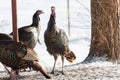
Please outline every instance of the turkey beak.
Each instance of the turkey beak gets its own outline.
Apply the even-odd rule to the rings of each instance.
[[[43,10],[42,12],[41,10],[41,14],[44,14]]]
[[[38,13],[40,14],[44,14],[44,12],[42,10]]]

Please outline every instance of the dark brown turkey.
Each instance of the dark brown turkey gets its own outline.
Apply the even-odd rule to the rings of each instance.
[[[32,70],[40,71],[45,77],[49,79],[50,77],[43,69],[41,66],[41,65],[38,64],[38,57],[37,53],[32,49],[25,46],[27,45],[22,44],[21,42],[7,41],[0,41],[0,62],[6,65],[7,66],[13,68],[11,69],[17,72],[18,70],[23,69],[30,67],[34,69]],[[11,72],[10,73],[10,77],[12,78],[18,73],[13,74],[12,70]]]
[[[54,74],[54,70],[56,62],[57,59],[60,54],[62,61],[62,74],[64,74],[63,70],[64,62],[64,57],[66,57],[66,59],[70,62],[74,62],[72,61],[76,59],[76,58],[75,54],[69,49],[69,41],[67,36],[65,32],[64,31],[64,30],[57,28],[55,18],[56,17],[55,14],[55,8],[53,5],[51,8],[51,14],[48,24],[48,26],[44,34],[44,38],[47,49],[47,50],[50,54],[54,56],[54,60],[55,60],[53,68],[51,73]]]
[[[33,49],[36,45],[38,41],[40,44],[39,38],[40,28],[40,24],[39,26],[40,19],[39,15],[45,13],[41,10],[37,10],[34,14],[32,20],[32,24],[27,26],[22,27],[18,29],[19,36],[19,40],[25,44],[29,47]],[[12,36],[12,33],[11,34]]]

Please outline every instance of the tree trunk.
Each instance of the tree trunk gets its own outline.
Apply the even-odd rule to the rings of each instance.
[[[86,60],[90,59],[94,57],[101,57],[106,56],[107,58],[107,59],[115,61],[119,59],[120,51],[120,43],[119,32],[120,34],[119,25],[118,6],[118,4],[119,0],[91,0],[91,14],[92,26],[91,31],[92,29],[91,38],[91,42],[89,54],[87,58],[86,59]]]

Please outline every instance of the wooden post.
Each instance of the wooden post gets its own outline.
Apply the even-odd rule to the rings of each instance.
[[[12,0],[12,22],[13,26],[12,24],[13,28],[13,37],[14,41],[18,42],[19,41],[18,34],[17,21],[17,7],[16,0]]]
[[[68,19],[68,34],[70,37],[70,9],[69,4],[69,0],[67,0],[67,7]]]

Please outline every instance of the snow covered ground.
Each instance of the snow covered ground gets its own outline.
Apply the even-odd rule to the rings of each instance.
[[[90,0],[75,0],[70,0],[71,28],[71,34],[69,38],[70,40],[70,47],[73,51],[77,57],[74,63],[71,64],[66,61],[65,62],[65,71],[66,75],[61,75],[61,74],[57,76],[52,75],[51,74],[52,78],[51,80],[120,80],[120,65],[113,64],[108,62],[99,61],[97,62],[88,63],[84,64],[79,62],[83,61],[86,58],[89,52],[90,42],[91,33],[91,29],[90,10]],[[46,69],[49,74],[51,70],[54,62],[53,56],[49,55],[49,54],[46,50],[46,45],[45,47],[43,35],[46,28],[47,28],[47,24],[50,16],[50,8],[51,6],[55,6],[56,8],[56,12],[57,26],[65,30],[66,33],[68,33],[67,20],[67,0],[66,1],[64,0],[56,1],[58,0],[17,0],[18,18],[18,27],[20,27],[31,24],[32,20],[32,16],[36,10],[41,9],[46,13],[40,16],[41,20],[40,22],[41,26],[41,28],[40,37],[39,37],[42,44],[41,45],[37,44],[37,47],[36,45],[35,50],[38,54],[40,58],[40,64]],[[0,10],[0,32],[3,33],[10,33],[12,30],[12,26],[11,7],[11,0],[0,0]],[[46,79],[39,73],[37,73],[33,71],[32,72],[28,72],[20,73],[21,77],[20,75],[19,80],[35,80],[42,79],[40,80]],[[2,79],[6,79],[5,77],[8,77],[8,75],[6,76],[6,74],[2,65],[0,65],[0,80]],[[57,71],[60,71],[61,69],[61,61],[60,57],[57,61],[56,68],[57,66]],[[97,60],[99,59],[95,59],[95,61]],[[79,3],[78,1],[79,1],[81,2]]]
[[[65,68],[65,75],[63,75],[59,72],[60,70],[60,68],[58,68],[55,70],[58,75],[54,75],[50,74],[51,69],[49,69],[51,68],[47,69],[47,71],[51,76],[52,78],[48,80],[120,80],[120,65],[115,64],[105,61],[106,62],[102,61],[96,61],[98,62],[86,63],[88,64],[84,63],[86,64],[82,63],[79,63],[74,65],[66,66],[65,66],[64,70]],[[47,80],[49,79],[45,79],[44,75],[43,77],[41,73],[33,71],[29,72],[22,72],[19,74],[21,75],[16,78],[19,80]],[[0,80],[8,80],[8,76],[9,77],[5,72],[0,72]]]

